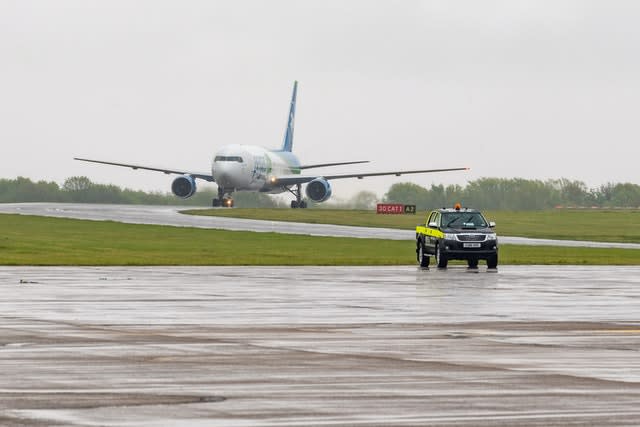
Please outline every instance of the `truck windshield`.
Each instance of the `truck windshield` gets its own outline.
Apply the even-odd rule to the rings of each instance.
[[[469,227],[467,228],[487,227],[487,224],[483,217],[480,213],[474,212],[469,213],[469,212],[453,212],[451,213],[443,213],[442,224],[446,227],[463,227],[461,228]]]

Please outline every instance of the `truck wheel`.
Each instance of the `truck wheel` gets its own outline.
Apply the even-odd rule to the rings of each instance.
[[[497,268],[498,262],[498,255],[497,253],[494,255],[490,256],[487,260],[487,266],[489,269],[493,269]]]
[[[438,268],[446,268],[448,263],[448,260],[446,255],[442,254],[440,249],[440,245],[439,243],[436,247],[436,252],[435,256]]]
[[[422,267],[428,267],[430,262],[430,260],[429,256],[425,253],[424,248],[422,241],[418,241],[417,246],[417,260],[421,268]]]
[[[478,266],[478,259],[474,258],[475,259],[468,259],[468,267],[471,268],[477,268]]]

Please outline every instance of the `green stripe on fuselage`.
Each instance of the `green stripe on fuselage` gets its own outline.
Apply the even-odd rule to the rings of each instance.
[[[276,151],[272,151],[271,153],[279,157],[289,168],[292,174],[300,174],[301,172],[299,160],[297,158],[294,154],[290,152]],[[268,166],[269,168],[269,173],[271,173],[271,162]]]

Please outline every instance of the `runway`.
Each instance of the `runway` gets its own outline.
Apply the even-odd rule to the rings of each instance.
[[[188,207],[170,206],[122,205],[100,204],[35,203],[16,203],[14,204],[0,204],[0,213],[10,213],[94,220],[108,220],[129,223],[162,225],[261,232],[271,232],[320,236],[327,236],[403,240],[415,240],[415,230],[406,230],[364,227],[341,226],[335,225],[253,220],[219,217],[207,217],[179,214]],[[501,244],[535,245],[605,248],[640,249],[640,243],[617,243],[540,239],[498,235]]]
[[[640,425],[640,267],[531,267],[503,266],[497,273],[456,267],[443,270],[408,267],[175,267],[149,268],[0,267],[0,426],[281,426],[314,425],[337,426],[558,426],[575,425],[620,426]]]

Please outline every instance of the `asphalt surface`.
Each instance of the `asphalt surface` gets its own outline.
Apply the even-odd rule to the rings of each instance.
[[[100,204],[31,203],[18,203],[16,204],[0,204],[0,213],[17,213],[22,214],[96,220],[109,220],[128,223],[164,225],[233,230],[326,236],[368,238],[399,240],[415,240],[415,230],[405,230],[363,227],[341,226],[335,225],[253,220],[218,217],[206,217],[181,214],[177,212],[187,207],[169,206],[120,205]],[[640,244],[628,243],[613,243],[524,238],[499,235],[499,242],[505,244],[561,246],[580,247],[610,248],[640,249]]]
[[[146,267],[140,268],[0,267],[0,426],[286,426],[309,425],[340,426],[634,426],[640,424],[640,267],[503,267],[496,272],[458,268],[424,270],[412,267]]]

